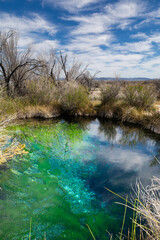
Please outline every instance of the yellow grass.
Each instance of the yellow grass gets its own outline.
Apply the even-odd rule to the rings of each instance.
[[[4,123],[0,123],[0,164],[2,164],[9,160],[10,160],[16,155],[26,154],[28,153],[25,149],[25,144],[23,144],[19,143],[15,138],[13,141],[9,146],[5,147],[7,145],[9,138],[7,135],[7,132],[5,132],[5,125],[9,123],[3,122]]]
[[[59,108],[58,104],[53,105],[55,106],[50,105],[46,106],[47,105],[35,106],[28,106],[21,110],[17,113],[17,118],[20,119],[38,118],[43,118],[45,119],[59,116],[60,112],[60,106]]]

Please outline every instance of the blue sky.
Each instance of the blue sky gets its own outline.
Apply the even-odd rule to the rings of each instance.
[[[19,47],[24,48],[31,43],[36,52],[45,53],[51,48],[58,52],[62,50],[68,54],[71,59],[76,58],[85,65],[89,63],[89,68],[92,72],[101,71],[98,76],[114,77],[116,75],[123,77],[139,77],[160,78],[160,1],[158,0],[104,0],[17,0],[0,0],[0,30],[15,29],[19,32],[20,37],[19,42]]]

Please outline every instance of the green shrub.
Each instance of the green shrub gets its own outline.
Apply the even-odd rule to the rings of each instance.
[[[155,89],[152,85],[147,84],[147,85],[140,84],[138,83],[139,84],[129,85],[124,88],[123,95],[123,99],[126,104],[130,106],[136,107],[138,109],[144,109],[144,110],[148,109],[152,107],[157,98],[157,95]]]
[[[119,84],[111,84],[113,85],[107,85],[102,87],[104,88],[101,88],[101,101],[102,105],[108,104],[112,104],[116,102],[117,100],[120,88]]]
[[[89,104],[89,98],[88,93],[85,88],[81,85],[75,82],[68,82],[70,83],[66,83],[64,87],[61,91],[60,103],[62,108],[64,112],[67,112],[71,114],[79,113],[83,113]]]

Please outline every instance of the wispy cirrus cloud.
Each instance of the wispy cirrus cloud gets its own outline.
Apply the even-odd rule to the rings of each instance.
[[[33,32],[40,33],[47,33],[50,35],[56,34],[57,30],[56,26],[52,23],[46,20],[38,14],[33,13],[28,17],[24,16],[20,17],[6,13],[1,12],[0,15],[1,15],[0,28],[1,29],[15,29],[22,33],[22,32],[25,33],[25,32],[29,33]]]
[[[146,8],[147,7],[145,2],[137,0],[133,1],[126,0],[122,0],[112,4],[108,4],[105,6],[105,10],[108,16],[109,14],[110,18],[118,19],[133,18],[139,16],[143,13],[145,12]]]
[[[36,52],[37,52],[44,53],[42,52],[47,53],[45,52],[52,50],[50,49],[56,50],[60,48],[59,43],[57,40],[43,40],[43,41],[36,43],[34,43],[33,47]]]
[[[80,1],[76,0],[61,0],[57,1],[43,0],[44,7],[40,9],[44,11],[49,8],[49,12],[53,11],[53,15],[48,16],[47,14],[42,15],[34,13],[22,16],[1,12],[0,30],[14,28],[20,33],[20,37],[19,46],[22,48],[31,43],[34,45],[34,49],[38,52],[45,52],[50,49],[62,50],[70,56],[74,57],[85,64],[90,63],[90,69],[92,72],[101,71],[100,76],[114,76],[115,71],[121,73],[121,77],[129,77],[134,76],[145,77],[150,77],[154,76],[159,77],[160,61],[158,54],[160,51],[160,32],[156,29],[147,29],[150,23],[155,24],[154,19],[158,25],[159,8],[154,8],[145,0],[117,0],[113,1],[97,0],[84,0]],[[31,3],[37,4],[38,1],[30,0]],[[104,6],[100,8],[97,6]],[[138,28],[142,29],[137,31]],[[53,8],[50,8],[51,4]]]
[[[80,0],[82,1],[76,0],[61,0],[57,1],[49,0],[42,0],[42,4],[45,5],[47,4],[52,6],[55,7],[59,7],[66,10],[71,13],[79,12],[80,11],[85,9],[85,7],[91,6],[91,4],[97,3],[100,1],[96,0]]]
[[[44,44],[46,44],[46,46],[52,45],[53,47],[58,44],[57,43],[58,41],[51,42],[48,40],[48,36],[53,37],[56,33],[58,30],[56,25],[46,20],[46,19],[39,15],[34,13],[30,14],[31,15],[27,17],[25,16],[19,17],[21,16],[9,15],[11,14],[1,12],[0,30],[4,30],[7,31],[11,29],[12,29],[16,30],[19,34],[20,38],[19,39],[19,47],[23,48],[30,44],[36,44],[38,50],[38,47],[40,49],[38,46],[38,44],[41,44],[45,49]]]
[[[83,52],[84,51],[88,51],[90,48],[92,51],[92,48],[97,47],[103,46],[104,47],[108,47],[112,41],[114,37],[111,33],[105,34],[97,34],[99,35],[93,34],[89,34],[85,36],[77,36],[71,40],[68,46],[68,49],[74,51],[74,50],[76,51],[78,50]]]
[[[136,39],[144,39],[148,38],[147,34],[142,32],[138,32],[138,33],[130,35],[131,38]]]
[[[69,54],[73,54],[83,62],[91,62],[92,68],[90,69],[102,70],[101,76],[108,75],[113,76],[114,72],[123,72],[128,77],[133,73],[139,76],[151,76],[153,72],[149,72],[149,66],[153,68],[154,74],[158,76],[158,72],[151,60],[156,54],[156,50],[154,44],[159,42],[159,36],[157,35],[148,36],[145,32],[137,33],[134,32],[135,26],[139,23],[152,17],[153,12],[150,12],[149,5],[144,1],[134,0],[136,1],[128,0],[121,0],[114,3],[105,5],[102,11],[88,14],[88,15],[80,13],[76,15],[70,15],[64,19],[78,23],[68,34],[70,38],[69,42],[64,47]],[[121,41],[116,33],[118,29],[121,33],[120,36],[122,36],[124,31],[130,33],[125,40]],[[141,68],[141,64],[144,66]]]
[[[112,29],[119,29],[124,30],[133,27],[134,22],[136,22],[137,18],[143,15],[146,9],[146,4],[143,3],[137,0],[138,1],[134,1],[122,0],[124,1],[119,1],[113,4],[107,4],[101,12],[97,13],[93,13],[89,15],[85,15],[71,16],[67,17],[66,20],[73,21],[79,23],[78,27],[77,27],[73,30],[72,34],[79,34],[98,33],[102,33]]]
[[[138,52],[142,53],[142,52],[146,54],[150,51],[152,50],[152,45],[150,40],[145,40],[147,41],[140,41],[129,43],[120,44],[116,44],[112,45],[112,48],[116,51],[121,51],[125,53],[126,52],[131,52],[138,53]]]

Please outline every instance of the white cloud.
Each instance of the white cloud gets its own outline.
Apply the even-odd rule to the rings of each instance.
[[[34,49],[37,51],[43,51],[43,50],[47,51],[47,49],[51,48],[55,49],[58,45],[58,41],[54,40],[49,40],[48,37],[52,38],[58,30],[56,26],[42,17],[37,14],[33,14],[28,17],[18,17],[14,15],[11,15],[7,13],[1,13],[0,30],[4,30],[7,31],[11,29],[12,29],[16,30],[19,34],[19,39],[18,46],[22,49],[31,44],[34,45]]]
[[[124,19],[129,18],[133,18],[138,16],[144,12],[146,8],[145,4],[141,1],[129,1],[125,0],[127,1],[118,1],[118,2],[114,4],[110,4],[106,5],[105,9],[107,14],[112,18]]]
[[[113,163],[117,164],[125,171],[133,170],[134,169],[135,171],[143,169],[145,165],[148,165],[148,162],[152,159],[151,156],[147,155],[148,154],[142,153],[137,151],[137,152],[132,149],[124,150],[126,149],[115,147],[114,150],[112,148],[106,149],[106,147],[101,147],[100,149],[101,155],[100,159],[104,159],[104,161],[106,160],[105,156],[107,156],[107,161],[108,161],[113,164]]]
[[[1,11],[1,16],[0,27],[1,31],[3,29],[7,30],[10,29],[14,29],[18,31],[20,33],[26,33],[26,35],[29,33],[33,32],[40,33],[47,33],[51,35],[53,35],[55,34],[57,30],[55,25],[49,22],[37,14],[33,14],[29,17],[18,17],[14,15],[11,15],[7,13],[2,13]]]
[[[43,6],[44,4],[48,4],[53,6],[57,6],[62,8],[68,11],[69,12],[75,13],[76,12],[82,10],[84,10],[84,8],[90,5],[98,2],[98,0],[80,0],[82,1],[76,0],[60,0],[56,1],[50,0],[43,0],[42,2]]]
[[[76,41],[71,41],[70,44],[66,45],[66,52],[70,55],[68,56],[73,56],[85,65],[89,63],[91,72],[93,73],[99,70],[101,71],[98,76],[99,77],[107,76],[110,77],[114,77],[116,72],[120,73],[122,78],[125,77],[139,77],[160,78],[160,73],[159,71],[160,67],[160,57],[154,57],[155,52],[150,50],[150,41],[144,43],[144,49],[139,49],[136,42],[132,45],[119,45],[123,48],[117,51],[114,44],[111,43],[107,49],[102,49],[98,46],[96,46],[96,41],[93,41],[85,43],[85,39],[83,42],[78,41],[78,37]],[[127,50],[129,46],[131,51]],[[92,35],[91,39],[94,37]],[[145,50],[146,47],[146,52]]]
[[[24,48],[29,45],[33,44],[34,40],[33,37],[25,36],[20,35],[22,36],[19,38],[18,45],[20,48]]]
[[[122,72],[121,77],[132,77],[136,76],[140,74],[140,71],[135,71],[135,68],[140,65],[145,56],[144,54],[126,53],[116,53],[113,48],[113,50],[109,49],[104,50],[98,47],[94,46],[87,46],[87,48],[85,48],[85,44],[81,44],[80,48],[80,52],[77,52],[72,50],[78,49],[76,50],[78,51],[79,48],[78,43],[72,43],[66,47],[66,51],[68,50],[69,55],[73,55],[73,52],[74,52],[74,56],[81,62],[85,64],[90,64],[90,69],[92,73],[97,71],[99,70],[102,72],[97,76],[107,76],[114,77],[115,72],[120,72],[121,74]],[[109,47],[112,48],[112,45]]]
[[[142,63],[140,67],[142,68],[140,69],[145,69],[147,72],[147,69],[150,73],[152,71],[153,72],[159,68],[160,66],[160,56],[158,56],[151,59],[148,59],[148,60]],[[160,72],[159,75],[160,77]]]
[[[33,46],[33,49],[37,52],[46,52],[50,50],[51,49],[55,50],[59,48],[59,44],[57,40],[44,40],[44,41],[37,43],[36,42]]]
[[[147,38],[151,40],[150,41],[157,43],[160,43],[160,33],[156,33],[152,34],[152,35]]]
[[[149,11],[149,9],[141,15],[142,20],[133,27],[136,29],[137,29],[141,28],[150,24],[155,25],[160,25],[160,8],[155,9],[157,10]]]
[[[78,26],[73,29],[69,34],[71,41],[65,45],[66,52],[67,50],[69,54],[74,54],[82,63],[90,63],[94,71],[100,70],[101,72],[98,76],[112,76],[113,78],[115,72],[120,72],[122,77],[155,77],[159,77],[159,71],[160,63],[153,64],[152,60],[156,53],[153,43],[160,43],[160,34],[153,34],[151,37],[144,33],[130,34],[130,38],[134,38],[136,40],[131,42],[126,37],[126,41],[118,43],[119,39],[112,33],[116,33],[116,29],[122,29],[120,30],[128,29],[132,33],[133,26],[136,24],[137,19],[143,19],[149,16],[146,14],[148,5],[141,1],[129,1],[125,0],[123,1],[119,1],[113,4],[107,4],[103,12],[86,15],[70,16],[67,20],[78,22]],[[142,68],[140,66],[145,63]]]
[[[148,13],[146,13],[147,17],[155,18],[159,18],[160,16],[160,8],[157,9]]]
[[[139,33],[134,34],[130,36],[131,38],[140,39],[145,39],[149,37],[146,35],[146,33],[139,32]]]
[[[80,23],[79,27],[72,31],[73,36],[74,35],[86,34],[93,33],[91,34],[97,33],[101,33],[105,32],[105,24],[98,19],[98,20],[97,22],[95,18],[92,22],[92,18],[91,20],[90,18],[91,21],[88,23]]]
[[[103,132],[99,133],[99,124],[95,123],[92,123],[89,130],[89,134],[93,137],[97,137],[98,135],[98,140],[104,143],[105,145],[104,147],[103,143],[100,147],[99,145],[98,155],[97,157],[100,161],[108,163],[108,162],[114,164],[118,165],[124,171],[135,170],[135,171],[144,169],[144,166],[148,166],[150,161],[152,158],[152,154],[146,154],[143,150],[138,149],[137,148],[135,152],[135,147],[131,147],[127,149],[126,148],[122,146],[121,141],[123,141],[123,133],[121,129],[117,128],[115,128],[116,133],[112,139],[110,140],[109,141]],[[148,152],[155,146],[155,142],[153,140],[153,142],[149,140],[148,142],[147,140],[146,149],[148,146]],[[109,142],[108,146],[106,146],[106,142]],[[112,144],[114,144],[114,149],[112,145]]]
[[[66,45],[66,48],[71,51],[76,51],[87,52],[91,51],[92,53],[92,50],[97,48],[98,47],[102,45],[105,46],[109,46],[111,42],[113,39],[113,35],[109,33],[107,34],[100,34],[98,35],[94,34],[90,34],[83,36],[77,36],[73,39],[72,39],[68,45]]]
[[[59,41],[54,39],[56,32],[60,29],[53,23],[48,21],[43,17],[37,14],[33,14],[28,17],[19,17],[5,13],[1,13],[0,30],[14,28],[20,33],[19,47],[23,48],[27,45],[33,43],[35,51],[46,51],[50,49],[65,50],[65,52],[74,57],[85,64],[90,64],[90,69],[92,73],[100,70],[101,72],[98,76],[109,76],[114,77],[114,73],[117,72],[121,73],[121,77],[160,77],[160,61],[159,57],[156,57],[156,51],[160,46],[160,33],[153,33],[151,35],[141,32],[133,34],[132,30],[137,18],[147,21],[148,20],[144,18],[153,19],[153,11],[150,15],[146,13],[147,6],[138,0],[132,1],[123,0],[112,4],[106,4],[105,8],[99,12],[86,15],[80,14],[70,15],[62,20],[73,21],[78,24],[73,26],[67,25],[66,35],[64,26],[64,35],[66,42],[61,45],[60,43],[61,39]],[[81,0],[83,1],[73,0],[66,1],[64,0],[60,0],[56,4],[71,12],[76,8],[76,10],[84,10],[84,8],[91,5],[89,4],[99,2],[96,0]],[[119,41],[119,35],[116,36],[117,29],[130,31],[130,38],[132,38],[132,42],[128,42],[131,40],[126,38],[123,42]],[[48,3],[53,4],[52,0],[44,0],[45,4],[48,1]],[[157,48],[155,50],[155,42]]]
[[[131,28],[137,17],[142,16],[146,8],[145,4],[137,0],[138,1],[130,1],[124,0],[126,1],[118,1],[117,3],[111,4],[107,4],[104,8],[100,13],[94,13],[89,15],[73,16],[66,18],[66,20],[69,20],[74,21],[79,23],[78,27],[75,28],[72,32],[72,34],[77,34],[98,33],[103,33],[111,29],[115,29],[118,28],[123,30],[129,28],[127,29]]]
[[[113,48],[117,51],[135,52],[134,53],[140,52],[140,53],[142,52],[147,53],[145,52],[151,51],[152,47],[151,41],[149,40],[145,40],[147,41],[141,41],[130,43],[121,44],[117,44],[113,45]]]

